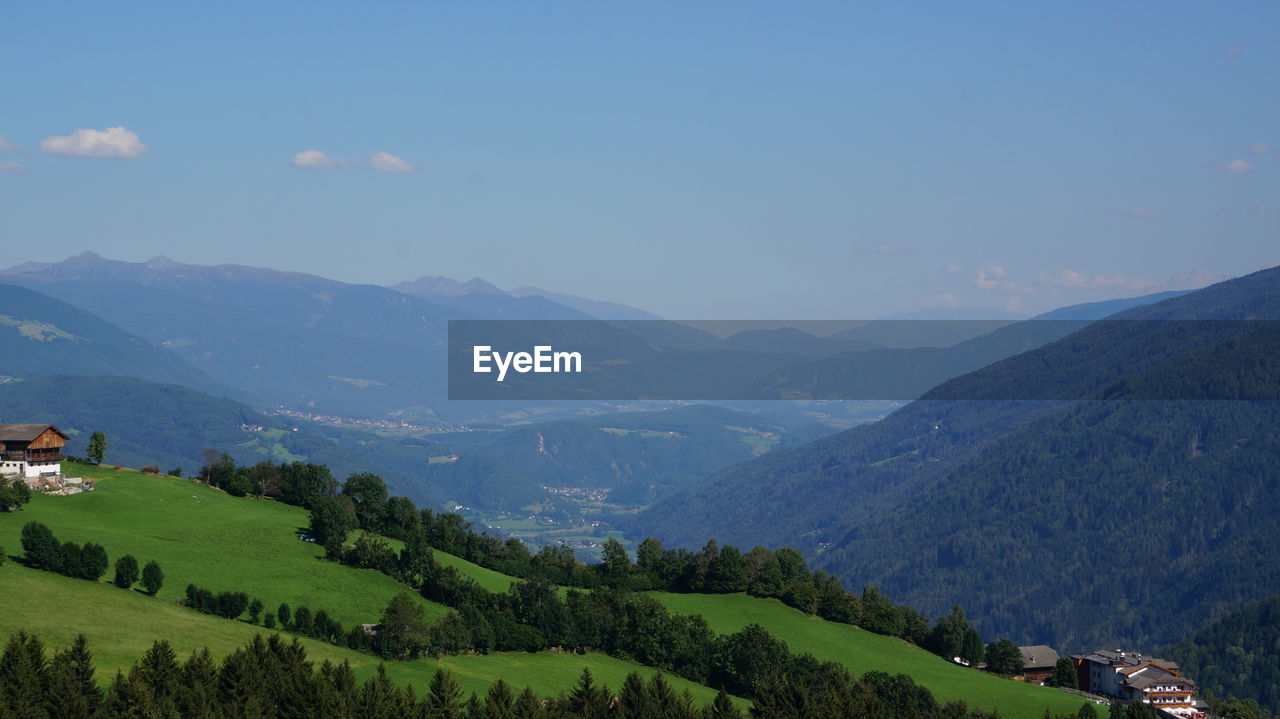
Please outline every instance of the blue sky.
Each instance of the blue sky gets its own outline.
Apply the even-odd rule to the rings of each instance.
[[[89,249],[114,258],[262,265],[384,285],[424,275],[481,276],[505,288],[524,284],[638,305],[670,317],[870,317],[931,307],[989,307],[1031,312],[1080,301],[1146,293],[1198,268],[1190,283],[1280,264],[1280,5],[1183,3],[790,3],[740,2],[20,3],[6,9],[0,33],[0,235],[6,261],[54,260]],[[305,150],[324,154],[307,168],[290,163]]]

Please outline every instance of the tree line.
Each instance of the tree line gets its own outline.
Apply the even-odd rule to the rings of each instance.
[[[46,525],[38,522],[29,522],[22,527],[21,538],[25,564],[31,568],[54,572],[69,577],[97,581],[107,572],[109,560],[106,551],[101,545],[90,542],[82,546],[72,541],[60,542]],[[140,581],[145,592],[154,596],[163,586],[164,574],[158,563],[153,560],[149,562],[139,571],[137,560],[132,555],[124,555],[118,558],[114,566],[115,572],[112,582],[117,587],[129,589]]]
[[[590,589],[602,587],[639,591],[655,590],[686,593],[747,593],[752,596],[777,599],[794,608],[830,621],[856,625],[872,632],[902,638],[945,657],[972,665],[985,661],[987,650],[998,643],[986,644],[958,606],[931,626],[927,617],[914,607],[896,604],[875,586],[864,586],[861,595],[848,592],[836,575],[810,570],[801,552],[787,546],[774,551],[758,546],[747,552],[709,540],[699,552],[665,548],[656,538],[647,538],[638,545],[634,561],[618,539],[607,539],[599,565],[580,563],[569,546],[544,546],[535,553],[517,538],[503,539],[478,531],[459,514],[419,509],[409,497],[391,496],[383,480],[376,474],[356,472],[340,483],[324,465],[295,462],[281,465],[269,461],[239,467],[229,455],[208,449],[200,478],[231,493],[269,497],[310,510],[308,535],[325,548],[327,557],[357,567],[377,569],[405,581],[404,561],[384,543],[362,536],[352,548],[346,540],[356,528],[415,545],[409,564],[417,561],[423,546],[437,549],[510,576],[545,579],[557,585]],[[1021,654],[1008,652],[1011,641],[999,645],[991,670],[1006,674],[1021,672]]]
[[[50,656],[40,638],[20,632],[9,637],[0,660],[0,716],[30,719],[237,719],[250,717],[367,719],[741,719],[748,715],[761,719],[995,719],[996,715],[974,710],[957,701],[940,706],[929,692],[906,676],[872,672],[857,678],[839,669],[812,683],[793,681],[767,686],[747,712],[741,711],[724,691],[700,708],[688,691],[678,693],[660,673],[647,679],[631,672],[616,689],[598,683],[585,667],[572,689],[552,697],[539,697],[530,686],[518,692],[504,680],[495,681],[484,694],[467,694],[453,676],[438,669],[419,695],[417,687],[394,684],[382,667],[361,683],[348,663],[313,662],[297,639],[290,643],[277,635],[256,637],[219,661],[206,648],[181,659],[168,641],[158,641],[126,671],[118,672],[105,690],[98,685],[88,642],[82,635],[67,649]],[[1070,715],[1046,719],[1076,719]]]
[[[325,547],[328,558],[412,580],[404,564],[416,562],[424,547],[438,549],[507,575],[585,589],[607,588],[636,591],[654,590],[687,593],[747,593],[752,596],[778,599],[787,605],[826,620],[855,625],[876,633],[903,638],[945,657],[974,665],[984,660],[987,646],[958,606],[931,627],[928,618],[913,607],[895,604],[875,586],[864,586],[861,596],[848,592],[838,578],[820,570],[811,572],[801,552],[787,546],[774,551],[759,546],[745,553],[733,545],[720,546],[713,538],[698,552],[664,548],[659,540],[649,537],[638,545],[634,562],[622,543],[613,537],[605,541],[601,563],[591,566],[578,561],[568,546],[545,546],[534,554],[518,538],[504,540],[477,531],[457,513],[435,513],[428,508],[419,510],[409,498],[391,496],[377,474],[354,474],[344,482],[311,482],[308,487],[325,489],[307,495],[304,506],[310,508],[309,536]],[[351,548],[345,540],[356,529],[404,541],[413,554],[402,561],[387,545],[363,534]],[[1013,674],[1021,671],[1021,655],[995,665],[1001,673]],[[271,471],[257,465],[264,476]]]

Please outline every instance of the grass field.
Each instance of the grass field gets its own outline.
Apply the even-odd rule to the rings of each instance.
[[[134,471],[72,465],[67,470],[99,481],[94,492],[66,497],[35,495],[23,511],[0,515],[0,547],[19,555],[21,526],[28,521],[43,521],[62,541],[100,542],[113,560],[126,552],[143,561],[157,559],[166,573],[165,586],[157,598],[28,569],[11,562],[0,568],[0,592],[8,609],[0,614],[0,632],[24,629],[41,634],[53,645],[64,646],[81,630],[91,639],[101,667],[110,672],[135,660],[155,639],[168,638],[183,653],[204,645],[221,655],[244,643],[257,631],[253,626],[198,614],[175,604],[189,582],[214,590],[238,590],[261,598],[270,610],[282,602],[325,610],[344,624],[376,621],[388,600],[405,587],[378,572],[348,568],[322,560],[323,549],[296,536],[308,518],[304,510],[275,502],[235,497],[187,480],[149,476]],[[1045,709],[1074,714],[1082,700],[1057,691],[1009,681],[958,666],[902,641],[808,616],[778,602],[744,596],[653,593],[670,611],[703,615],[718,633],[731,633],[756,622],[796,650],[841,663],[857,674],[873,670],[908,674],[943,702],[958,699],[977,707],[997,710],[1008,719],[1040,719]],[[424,682],[438,665],[453,671],[468,690],[481,691],[499,676],[514,686],[532,685],[542,695],[569,689],[583,665],[589,665],[599,680],[616,687],[630,670],[650,674],[653,670],[596,653],[583,656],[544,652],[536,654],[470,655],[387,665],[397,682]],[[505,592],[513,578],[438,551],[437,559],[471,577],[490,591]],[[376,658],[308,640],[312,658],[348,659],[363,677],[375,669]],[[690,687],[701,701],[712,695],[708,688],[672,679],[680,687]],[[430,618],[444,614],[447,608],[422,600]]]
[[[839,662],[858,675],[871,671],[911,675],[916,682],[929,689],[940,703],[962,699],[971,706],[997,711],[1007,719],[1041,719],[1046,708],[1056,713],[1076,713],[1084,700],[1057,690],[1008,680],[954,664],[902,640],[872,633],[850,625],[829,622],[788,607],[777,600],[753,598],[742,594],[718,595],[653,592],[653,596],[673,612],[703,615],[718,634],[734,633],[752,623],[762,625],[773,635],[786,641],[792,651],[808,653],[820,659]]]
[[[388,601],[405,587],[375,571],[355,570],[322,560],[323,548],[300,540],[296,532],[308,522],[303,509],[271,501],[235,497],[188,480],[149,476],[135,471],[68,465],[65,472],[98,480],[95,491],[71,496],[34,495],[23,511],[0,516],[0,546],[15,555],[21,553],[20,532],[26,521],[38,521],[48,525],[60,541],[96,542],[104,546],[112,563],[122,554],[132,554],[142,564],[154,558],[166,574],[160,598],[175,599],[183,596],[189,582],[215,591],[243,591],[262,600],[270,612],[281,603],[324,610],[345,625],[377,622]],[[429,617],[443,616],[447,608],[421,599]],[[104,579],[109,580],[114,573],[109,569]]]
[[[512,583],[516,581],[513,577],[485,568],[445,552],[434,550],[435,557],[441,565],[456,567],[461,574],[472,578],[482,587],[490,592],[501,593],[505,594]]]
[[[107,684],[117,671],[128,667],[158,639],[169,640],[181,658],[204,646],[220,657],[249,642],[261,629],[246,623],[221,619],[188,610],[172,601],[118,589],[104,582],[90,582],[30,569],[10,560],[0,567],[0,595],[5,599],[5,610],[0,613],[0,642],[19,629],[40,636],[51,652],[68,646],[79,632],[88,636],[100,683]],[[468,655],[385,663],[389,675],[399,684],[413,684],[420,697],[435,670],[441,667],[452,673],[468,692],[484,692],[490,684],[500,678],[518,689],[531,685],[540,696],[551,696],[570,689],[584,666],[589,667],[597,681],[618,689],[626,675],[634,670],[647,678],[656,671],[595,652],[583,655],[541,652]],[[379,658],[303,638],[310,660],[349,661],[361,680],[375,673]],[[701,704],[715,696],[710,689],[675,677],[667,676],[678,692],[688,688]],[[0,516],[0,523],[13,519],[16,515]]]
[[[793,651],[809,653],[821,659],[839,662],[858,675],[875,670],[908,675],[931,691],[940,702],[963,700],[972,706],[998,710],[1007,719],[1041,719],[1046,707],[1057,713],[1075,713],[1084,700],[1055,690],[1011,681],[953,664],[925,650],[898,639],[879,635],[848,625],[829,622],[802,613],[776,601],[740,595],[681,594],[654,592],[653,596],[675,613],[703,615],[718,634],[733,633],[752,623],[760,624],[776,636],[785,640]],[[492,591],[504,592],[515,579],[447,554],[437,552],[437,557]]]

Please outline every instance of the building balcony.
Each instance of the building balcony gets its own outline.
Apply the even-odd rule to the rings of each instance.
[[[49,452],[24,450],[0,452],[0,461],[15,462],[59,462],[65,459],[65,456],[59,452]]]

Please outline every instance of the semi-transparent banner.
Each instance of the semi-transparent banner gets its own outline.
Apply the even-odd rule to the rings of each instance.
[[[449,397],[456,400],[597,400],[830,399],[875,400],[944,399],[1056,400],[1093,399],[1275,399],[1280,397],[1280,328],[1275,320],[1008,320],[738,321],[452,320],[449,325],[448,353]]]

